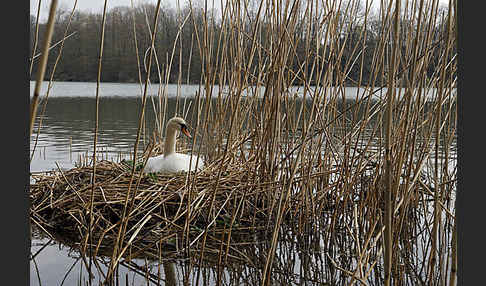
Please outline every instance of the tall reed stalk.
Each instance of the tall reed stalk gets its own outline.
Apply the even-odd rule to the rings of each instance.
[[[40,0],[38,0],[37,12],[36,19],[35,32],[33,42],[34,40],[33,47],[30,61],[29,74],[30,75],[32,74],[32,70],[34,63],[34,57],[37,50],[38,40],[39,29],[40,11],[42,1]]]
[[[91,195],[90,194],[89,212],[87,215],[88,218],[89,216],[86,237],[84,240],[83,252],[86,253],[86,250],[88,250],[89,257],[88,274],[91,275],[91,269],[93,258],[93,229],[94,219],[93,210],[94,200],[94,196],[96,185],[96,178],[97,156],[97,149],[99,126],[99,106],[100,86],[102,67],[103,52],[104,48],[105,31],[107,0],[105,0],[104,3],[102,21],[100,29],[100,41],[98,61],[97,74],[96,90],[95,107],[95,123],[93,139],[92,170]],[[86,246],[89,242],[89,247]],[[91,285],[91,278],[89,281]]]
[[[388,72],[388,90],[386,98],[385,135],[385,172],[384,176],[385,182],[385,235],[384,240],[385,244],[384,259],[384,272],[385,286],[391,285],[392,258],[393,248],[393,223],[392,216],[396,194],[393,189],[394,184],[393,169],[394,164],[392,156],[392,135],[393,115],[392,111],[394,107],[395,89],[395,76],[397,68],[398,52],[399,42],[398,44],[399,32],[400,1],[396,1],[395,4],[393,28],[393,50],[391,58],[390,65]]]
[[[71,22],[73,16],[77,6],[77,0],[76,0],[71,11],[69,18],[68,24],[64,32],[63,38],[60,42],[61,44],[56,60],[52,69],[51,75],[49,79],[47,90],[43,101],[42,110],[40,114],[39,119],[37,131],[35,140],[34,145],[31,149],[31,153],[30,162],[33,159],[38,142],[46,109],[49,96],[56,69],[56,68],[62,57],[62,53],[64,46],[64,42],[69,36],[67,35]],[[33,55],[31,63],[31,68],[32,70],[34,59],[34,55],[36,48],[37,42],[38,22],[36,25],[36,37],[34,43]],[[36,16],[39,17],[39,12]],[[54,45],[49,48],[50,50]],[[40,5],[41,0],[38,4]]]
[[[49,15],[47,24],[47,28],[45,32],[44,40],[43,45],[41,51],[42,53],[38,69],[34,92],[31,103],[30,112],[29,136],[32,135],[32,132],[36,116],[37,109],[39,98],[41,86],[44,78],[45,71],[47,64],[48,55],[48,51],[52,36],[54,27],[55,17],[58,2],[57,0],[53,0],[50,6]]]

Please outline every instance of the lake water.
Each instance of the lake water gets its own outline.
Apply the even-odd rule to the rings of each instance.
[[[37,120],[31,140],[31,150],[35,149],[30,166],[31,172],[38,172],[56,169],[71,169],[77,161],[90,158],[93,148],[93,138],[94,130],[96,83],[64,82],[55,82],[50,90],[48,103],[45,112],[42,116],[42,127],[36,144]],[[138,84],[101,83],[100,90],[98,153],[105,158],[117,161],[123,158],[128,158],[133,149],[137,131],[141,96],[143,88]],[[31,285],[60,285],[64,280],[64,285],[75,285],[80,281],[84,283],[88,280],[79,254],[70,247],[42,235],[34,231],[32,239],[31,254],[36,256],[30,263],[30,277]],[[169,104],[169,111],[173,112],[177,97],[182,106],[185,98],[190,98],[200,92],[199,86],[193,85],[185,86],[169,85],[165,91],[170,99]],[[129,279],[131,285],[145,285],[145,279],[127,266],[119,269],[119,276],[124,278],[122,285],[125,285],[125,276]],[[148,135],[155,125],[154,116],[149,98],[146,116],[145,130]],[[151,85],[147,92],[149,96],[156,95],[159,89],[158,85]],[[357,88],[347,88],[346,94],[352,97],[360,93]],[[47,90],[47,83],[44,83],[41,93],[43,97]],[[43,102],[38,107],[38,117],[41,117]],[[142,140],[140,151],[144,148],[146,141]],[[180,272],[182,268],[176,264],[176,273]],[[298,269],[301,262],[295,262],[294,268]],[[31,94],[34,88],[34,82],[30,82]],[[219,90],[215,89],[213,94],[218,94]],[[294,261],[300,259],[293,256]],[[98,280],[94,280],[96,285]]]

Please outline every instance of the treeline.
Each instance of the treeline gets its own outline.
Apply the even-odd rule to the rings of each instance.
[[[248,39],[254,26],[250,16],[245,18],[245,24],[238,26],[243,35],[235,35],[231,25],[222,25],[221,20],[209,17],[212,13],[205,14],[202,8],[191,9],[185,7],[179,11],[166,6],[160,9],[155,45],[156,59],[152,65],[151,80],[155,82],[162,81],[172,83],[200,83],[206,66],[201,52],[196,33],[202,38],[206,31],[211,31],[212,37],[208,37],[211,45],[211,63],[222,63],[217,59],[222,55],[217,53],[218,41],[221,32],[228,36],[224,38],[233,49],[225,49],[226,55],[223,64],[231,68],[234,55],[234,47],[239,45],[249,53],[252,42]],[[340,64],[332,74],[339,78],[338,73],[347,72],[346,84],[351,85],[358,81],[365,84],[372,80],[371,76],[374,72],[372,64],[373,52],[380,38],[383,24],[376,15],[368,14],[366,28],[364,28],[362,19],[348,19],[343,16],[343,20],[340,24],[341,36],[328,43],[318,42],[318,33],[325,33],[318,19],[312,23],[303,22],[294,24],[293,32],[296,48],[295,53],[287,67],[289,74],[305,73],[323,66],[302,65],[303,62],[312,63],[315,56],[328,60],[338,60]],[[102,66],[101,81],[112,82],[138,82],[140,76],[144,80],[146,74],[144,66],[151,40],[151,32],[155,11],[155,4],[142,4],[133,8],[121,6],[107,11]],[[66,33],[69,37],[65,40],[61,58],[56,67],[53,79],[59,81],[97,81],[102,14],[76,11],[72,16],[69,10],[58,10],[51,45],[61,41]],[[265,20],[261,20],[258,39],[261,47],[266,47],[265,43],[275,30],[275,26],[269,25]],[[61,47],[60,43],[50,51],[45,80],[49,80]],[[30,56],[34,48],[36,31],[36,17],[30,15]],[[440,45],[437,45],[432,57],[438,58],[429,61],[428,71],[431,75],[435,71],[434,64],[438,61]],[[326,55],[326,45],[341,45],[340,55]],[[35,54],[39,54],[46,23],[40,23],[38,30],[39,39]],[[252,63],[256,70],[266,64],[265,55],[259,54]],[[437,38],[439,43],[444,23],[437,23],[432,36]],[[38,57],[34,61],[30,77],[35,80]],[[326,65],[326,60],[319,60],[317,65]],[[366,29],[366,39],[360,37]],[[316,51],[311,55],[306,54],[310,50]],[[247,15],[255,15],[255,11],[250,11]],[[309,44],[319,48],[309,49]],[[139,53],[136,54],[135,38]],[[316,79],[306,79],[313,83]]]
[[[101,80],[109,82],[136,82],[139,78],[138,65],[135,46],[135,36],[138,44],[138,58],[143,72],[143,66],[144,56],[151,42],[151,36],[148,26],[152,29],[155,7],[151,5],[141,5],[132,10],[130,7],[115,7],[107,12],[106,18]],[[70,20],[71,11],[59,10],[56,15],[56,22],[51,43],[54,44],[62,39],[69,24],[67,35],[73,34],[65,40],[61,58],[56,67],[54,79],[60,81],[96,81],[98,69],[102,15],[86,12],[76,11]],[[181,57],[184,70],[186,74],[194,25],[185,24],[178,45],[182,44],[184,48],[177,51],[171,59],[175,39],[179,29],[178,16],[173,9],[165,8],[160,10],[158,32],[155,44],[159,68],[163,68],[168,60],[172,60],[172,69],[170,73],[170,82],[176,81]],[[189,76],[190,82],[198,82],[200,77],[199,71],[200,67],[199,56],[197,49],[193,48],[191,73]],[[49,56],[45,80],[49,78],[56,60],[61,44],[52,49]],[[34,46],[36,21],[35,16],[31,15],[30,20],[30,56]],[[41,23],[38,34],[41,41],[45,28],[45,23]],[[36,64],[34,63],[31,78],[35,78]],[[152,73],[155,80],[158,72],[155,67]],[[134,32],[133,15],[135,19],[136,36]],[[37,47],[41,47],[41,42],[38,42]],[[188,13],[187,8],[183,12]],[[157,67],[156,62],[152,66]]]

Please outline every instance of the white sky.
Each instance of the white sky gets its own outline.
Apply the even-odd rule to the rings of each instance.
[[[77,10],[96,12],[102,12],[104,5],[104,0],[78,0],[77,5]],[[120,6],[131,6],[131,0],[108,0],[107,5],[108,10],[113,7]],[[71,10],[76,0],[58,0],[58,7],[63,7]],[[51,1],[49,0],[41,0],[41,13],[48,13],[49,8]],[[39,0],[30,0],[30,6],[31,14],[34,14],[37,10]],[[134,7],[141,3],[153,3],[154,5],[158,2],[155,0],[133,0]],[[162,4],[169,2],[173,2],[175,7],[176,0],[163,0]],[[180,0],[181,5],[182,7],[185,0]]]
[[[104,0],[78,0],[76,10],[80,11],[84,11],[96,13],[102,13],[104,5]],[[107,0],[107,10],[110,10],[110,8],[118,6],[131,6],[131,2],[133,1],[133,5],[136,6],[141,3],[151,3],[155,5],[157,4],[157,0]],[[51,0],[41,0],[41,19],[43,19],[43,14],[46,20],[47,19]],[[70,12],[74,6],[75,0],[58,0],[58,8],[62,7]],[[178,2],[181,7],[185,6],[186,0],[164,0],[160,3],[163,5],[168,5],[175,8]],[[30,14],[36,15],[38,6],[39,0],[30,0]],[[220,0],[214,0],[215,4],[220,2]],[[208,0],[208,7],[212,1],[213,0]]]
[[[78,0],[76,10],[80,11],[84,11],[96,13],[102,13],[104,5],[104,0]],[[133,5],[136,6],[141,3],[151,3],[155,5],[157,2],[157,0],[108,0],[107,5],[108,10],[113,7],[120,6],[131,6],[131,1],[133,1]],[[40,17],[43,21],[47,20],[49,8],[51,1],[49,0],[41,0],[41,13]],[[72,9],[75,2],[75,0],[58,0],[58,8],[63,8],[69,11]],[[185,6],[186,0],[164,0],[161,5],[171,5],[174,9],[179,1],[181,7]],[[38,6],[39,0],[30,0],[30,14],[36,15]],[[208,0],[208,6],[211,6],[211,3],[214,1],[216,7],[220,6],[220,0]],[[448,4],[449,0],[439,0],[440,4],[444,5]],[[374,0],[372,3],[378,4],[381,0]],[[206,0],[194,0],[195,2],[200,1],[204,2]]]

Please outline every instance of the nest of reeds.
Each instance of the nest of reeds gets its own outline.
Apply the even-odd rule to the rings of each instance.
[[[198,172],[171,174],[145,174],[137,168],[133,171],[131,162],[123,161],[118,163],[104,160],[96,163],[96,168],[89,166],[76,167],[69,170],[56,170],[32,175],[33,182],[30,186],[31,222],[48,234],[79,243],[86,240],[86,234],[90,233],[92,243],[98,246],[97,252],[109,247],[119,240],[117,231],[125,221],[123,240],[127,243],[149,246],[160,242],[178,249],[189,240],[192,244],[202,237],[204,230],[211,229],[210,236],[229,229],[235,237],[242,232],[246,234],[263,230],[268,223],[271,206],[263,202],[268,201],[268,195],[278,188],[278,182],[259,182],[251,163],[233,159],[229,154],[224,161],[217,160]],[[95,170],[95,185],[92,184],[93,170]]]
[[[297,173],[289,180],[290,171],[280,170],[279,175],[271,177],[267,175],[261,164],[238,155],[237,152],[228,151],[227,155],[211,161],[201,171],[175,174],[145,174],[136,166],[133,171],[133,163],[127,161],[115,162],[103,160],[96,163],[96,169],[91,166],[82,166],[67,170],[58,170],[32,175],[33,182],[30,187],[31,221],[44,232],[68,245],[85,247],[89,244],[95,247],[95,253],[110,255],[114,245],[122,244],[131,247],[130,257],[145,256],[158,257],[157,249],[164,249],[164,253],[174,257],[183,257],[186,251],[198,252],[203,249],[207,258],[220,249],[222,241],[231,241],[231,245],[239,245],[238,250],[231,248],[227,257],[248,262],[248,258],[240,253],[242,245],[251,245],[258,241],[270,240],[279,214],[281,225],[302,229],[302,222],[314,223],[325,213],[337,208],[353,206],[343,202],[338,180],[329,179],[340,175],[336,173],[339,168]],[[376,188],[367,180],[357,180],[346,197],[366,200],[367,191]],[[322,214],[309,218],[309,211]],[[93,188],[93,171],[95,171],[95,183]],[[364,167],[362,179],[366,177]]]

